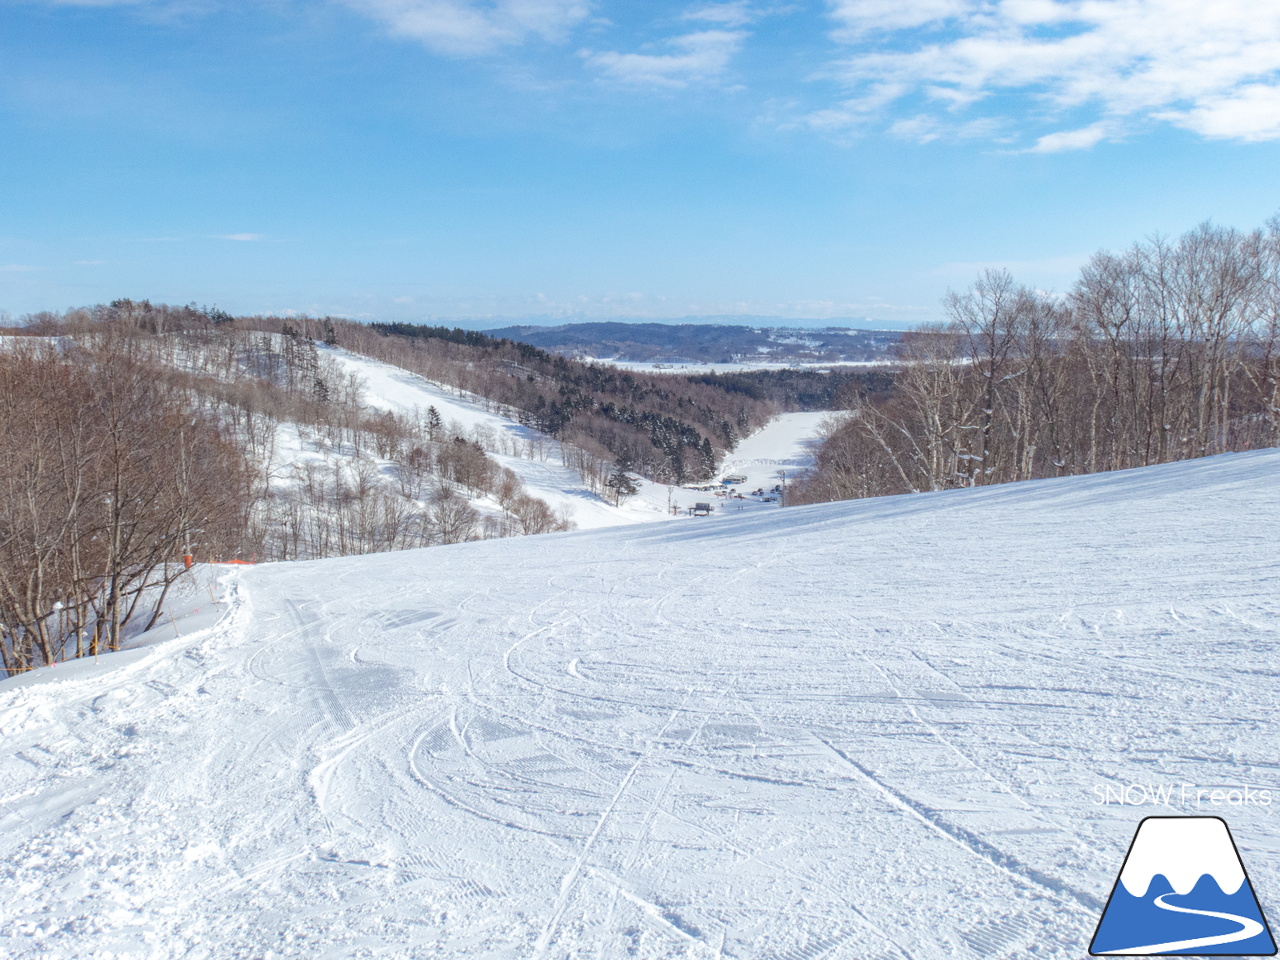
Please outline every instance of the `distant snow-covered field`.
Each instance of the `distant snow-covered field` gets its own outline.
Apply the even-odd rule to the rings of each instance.
[[[586,362],[603,364],[637,372],[685,374],[717,373],[721,374],[792,369],[809,369],[824,370],[842,368],[865,368],[900,365],[900,360],[882,359],[863,361],[834,361],[828,362],[806,361],[792,361],[788,362],[763,360],[755,361],[716,362],[633,361],[602,358],[583,358]]]
[[[1263,451],[1107,475],[761,512],[734,521],[656,524],[218,572],[217,587],[190,595],[159,644],[0,682],[0,955],[23,958],[425,958],[1081,958],[1140,817],[1159,812],[1218,814],[1228,820],[1264,909],[1280,915],[1280,700],[1280,451]],[[1273,803],[1153,808],[1101,803],[1098,787],[1162,783],[1272,791]]]

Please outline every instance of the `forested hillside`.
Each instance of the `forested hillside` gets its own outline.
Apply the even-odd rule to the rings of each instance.
[[[1158,238],[1119,254],[1094,255],[1066,296],[1056,297],[1017,284],[1006,271],[989,271],[965,293],[952,293],[944,302],[948,323],[905,335],[898,349],[901,364],[888,391],[864,391],[852,398],[849,417],[827,437],[810,480],[794,492],[793,503],[933,490],[1134,467],[1280,445],[1280,217],[1263,230],[1247,233],[1205,225],[1173,242]]]
[[[531,428],[528,455],[544,460],[553,453],[581,477],[584,488],[614,500],[633,486],[629,472],[672,483],[709,477],[723,453],[773,414],[775,402],[679,377],[644,376],[569,361],[521,344],[440,328],[373,328],[335,319],[233,317],[219,310],[120,300],[107,305],[30,317],[4,332],[0,360],[0,650],[8,673],[120,646],[126,633],[156,623],[170,587],[184,571],[183,558],[266,560],[338,556],[567,529],[572,521],[527,490],[517,474],[494,459],[513,455],[513,438],[448,420],[433,406],[399,413],[367,407],[362,384],[331,348],[338,344],[418,373]]]
[[[338,320],[333,325],[340,344],[490,399],[513,410],[525,422],[586,452],[660,482],[680,483],[709,477],[719,457],[745,436],[766,423],[779,409],[771,399],[724,390],[714,383],[672,375],[632,373],[604,365],[581,363],[526,344],[470,331],[408,324],[357,324]]]
[[[584,322],[545,327],[521,325],[485,331],[492,336],[529,344],[557,354],[628,361],[699,362],[812,362],[866,361],[883,359],[901,334],[894,331],[846,329],[841,327],[813,328],[768,326],[766,317],[758,326],[701,322]]]

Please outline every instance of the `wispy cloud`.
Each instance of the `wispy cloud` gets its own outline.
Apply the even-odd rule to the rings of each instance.
[[[581,51],[585,62],[609,79],[624,85],[669,88],[682,88],[694,84],[712,84],[720,82],[727,71],[731,60],[747,35],[744,31],[712,29],[671,38],[666,44],[671,52],[649,53],[630,53]]]
[[[385,24],[394,34],[419,41],[436,52],[458,56],[488,54],[505,47],[515,46],[533,38],[553,41],[564,40],[570,28],[586,19],[590,12],[588,0],[498,0],[488,3],[471,0],[342,0],[349,6]]]
[[[889,127],[889,133],[897,138],[923,144],[939,140],[967,140],[992,137],[1005,125],[1002,121],[992,118],[979,118],[959,123],[953,119],[927,114],[920,114],[896,121]]]
[[[213,235],[212,239],[219,239],[238,242],[252,242],[261,241],[266,239],[265,235],[254,233],[236,233],[232,234]]]
[[[732,0],[732,2],[711,3],[699,4],[683,13],[682,19],[716,24],[728,28],[738,28],[753,22],[759,18],[760,12],[745,0]]]
[[[833,132],[862,125],[880,116],[883,110],[908,92],[909,87],[901,83],[886,82],[865,85],[859,96],[844,99],[832,107],[810,113],[806,119],[807,125],[819,130]]]
[[[1041,152],[1085,148],[1123,133],[1127,125],[1150,120],[1166,121],[1208,137],[1243,140],[1280,139],[1280,4],[1227,0],[1111,0],[831,0],[831,13],[837,24],[833,37],[854,49],[838,66],[842,79],[857,91],[899,90],[898,99],[913,96],[944,102],[950,110],[965,110],[1001,94],[1002,109],[1008,109],[1008,96],[1029,98],[1016,112],[1043,121],[1070,111],[1093,110],[1098,123],[1042,135],[1031,150]],[[849,115],[848,122],[865,122],[866,115]]]
[[[1088,149],[1107,138],[1111,132],[1111,125],[1103,121],[1079,129],[1055,132],[1040,137],[1034,146],[1025,151],[1031,153],[1052,153]]]
[[[24,264],[0,264],[0,272],[8,273],[29,272],[37,270],[37,266]]]
[[[966,14],[975,5],[967,0],[831,0],[832,14],[841,26],[837,34],[841,39],[854,40],[873,32],[936,25],[945,20]]]

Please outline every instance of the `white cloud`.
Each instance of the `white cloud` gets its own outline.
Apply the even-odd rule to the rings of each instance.
[[[216,235],[212,238],[240,242],[249,242],[260,241],[265,239],[264,235],[253,233],[236,233],[234,234]]]
[[[1039,138],[1034,146],[1025,152],[1038,153],[1052,153],[1088,149],[1109,136],[1111,131],[1107,122],[1099,122],[1083,128],[1052,133]]]
[[[1042,137],[1032,150],[1083,149],[1118,131],[1124,122],[1152,118],[1173,123],[1206,136],[1246,140],[1280,139],[1280,3],[1244,0],[832,0],[832,14],[839,25],[834,36],[854,46],[855,52],[840,65],[847,83],[877,90],[898,87],[903,97],[918,93],[961,110],[997,94],[1025,95],[1036,101],[1029,115],[1087,108],[1103,118],[1089,127]]]
[[[637,86],[679,88],[698,83],[715,83],[722,77],[747,34],[743,32],[712,29],[672,38],[668,43],[675,52],[654,54],[582,51],[585,62],[611,79],[620,83]]]
[[[974,5],[966,0],[831,0],[832,16],[843,26],[839,34],[847,38],[854,38],[873,31],[895,30],[929,25],[965,14]]]
[[[696,6],[683,14],[683,19],[714,23],[731,29],[747,25],[757,19],[757,14],[746,0],[731,0],[731,2],[709,3]]]
[[[394,34],[417,40],[437,52],[462,56],[490,53],[503,47],[518,45],[533,37],[551,41],[562,40],[570,28],[586,18],[591,10],[588,0],[494,0],[488,3],[477,0],[343,0],[347,5],[386,24]]]
[[[888,130],[890,134],[901,139],[910,140],[923,144],[939,140],[960,140],[991,136],[997,132],[1002,125],[1000,121],[989,118],[982,118],[960,123],[926,114],[922,114],[909,118],[904,118],[893,123]]]
[[[923,144],[939,139],[942,135],[939,124],[936,118],[925,115],[919,115],[912,118],[897,121],[891,126],[889,131],[893,136]]]
[[[1280,87],[1256,84],[1239,88],[1229,95],[1205,99],[1190,110],[1182,112],[1167,112],[1156,115],[1207,137],[1255,141],[1280,139]]]
[[[868,86],[862,96],[843,100],[834,107],[812,113],[805,118],[807,125],[819,130],[834,131],[861,125],[876,117],[886,107],[907,93],[910,88],[900,83],[880,83]]]

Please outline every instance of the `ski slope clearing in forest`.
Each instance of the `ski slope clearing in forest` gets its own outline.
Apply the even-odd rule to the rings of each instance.
[[[529,493],[557,510],[566,510],[577,527],[586,529],[666,519],[666,486],[656,491],[651,490],[617,507],[588,489],[577,472],[563,464],[556,440],[486,409],[482,399],[445,388],[407,370],[338,348],[326,348],[324,352],[365,382],[364,399],[368,406],[404,415],[435,406],[447,430],[458,428],[457,432],[469,435],[477,428],[503,440],[501,446],[511,452],[490,452],[492,459],[517,473]],[[662,486],[645,482],[644,487]]]
[[[785,479],[794,480],[813,463],[814,451],[819,442],[823,424],[840,415],[828,411],[786,413],[779,416],[761,430],[740,442],[733,452],[727,455],[719,471],[719,476],[740,475],[747,478],[742,487],[749,490],[763,487],[767,491]]]
[[[1217,814],[1227,819],[1265,911],[1280,913],[1280,705],[1280,450],[1105,475],[763,512],[750,516],[472,543],[420,551],[258,567],[222,575],[223,620],[143,649],[0,683],[0,953],[10,957],[763,958],[1081,958],[1140,817],[1153,813]],[[1272,804],[1135,807],[1100,803],[1097,787],[1130,784],[1271,790]]]
[[[338,348],[322,348],[326,354],[364,382],[364,402],[372,408],[406,415],[434,406],[448,429],[467,434],[478,429],[505,440],[498,445],[509,452],[490,453],[494,461],[518,474],[529,492],[556,509],[566,509],[579,529],[590,529],[669,519],[669,507],[688,508],[704,497],[683,488],[636,477],[639,494],[617,506],[587,489],[579,475],[561,462],[556,440],[486,409],[483,399],[455,392],[401,368]],[[785,413],[745,440],[722,463],[720,475],[740,473],[749,478],[742,490],[768,489],[778,483],[778,470],[787,470],[792,477],[812,462],[811,446],[819,433],[819,425],[833,415],[828,412]],[[751,500],[746,506],[756,510],[760,505]]]

